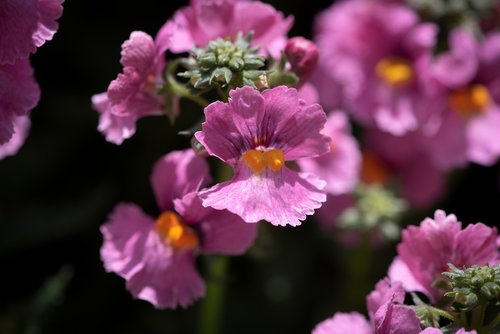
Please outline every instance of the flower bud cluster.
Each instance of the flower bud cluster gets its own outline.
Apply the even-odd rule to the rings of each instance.
[[[198,48],[194,48],[191,52],[191,57],[184,64],[189,70],[179,74],[180,77],[188,78],[190,83],[196,88],[201,89],[207,88],[213,86],[235,86],[248,85],[257,88],[257,83],[266,72],[260,69],[266,64],[263,56],[257,54],[259,48],[250,46],[252,35],[250,32],[244,37],[240,32],[233,41],[226,39],[219,38],[208,43],[204,49]]]
[[[496,265],[492,267],[488,265],[482,266],[475,265],[468,268],[460,269],[449,263],[451,271],[443,273],[450,281],[451,290],[444,295],[454,298],[455,307],[463,311],[468,311],[474,308],[480,304],[482,300],[487,301],[500,302],[500,265]]]

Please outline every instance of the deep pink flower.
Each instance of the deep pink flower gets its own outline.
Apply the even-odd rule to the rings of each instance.
[[[436,134],[429,139],[433,158],[443,169],[447,169],[473,162],[483,165],[492,165],[500,155],[500,89],[500,33],[493,33],[480,43],[476,40],[472,34],[464,30],[457,29],[451,33],[449,43],[450,47],[449,51],[437,57],[434,67],[434,76],[445,88],[442,92],[442,101],[440,105],[444,115],[440,120],[440,127]]]
[[[357,143],[355,139],[351,134],[351,130],[347,116],[339,110],[329,115],[322,133],[331,138],[330,149],[329,153],[313,159],[299,159],[297,162],[302,171],[313,173],[327,182],[325,190],[328,194],[334,195],[338,195],[350,193],[354,188],[359,180],[361,165],[361,154]]]
[[[92,97],[93,106],[100,114],[98,130],[105,134],[107,140],[116,144],[120,144],[135,133],[135,123],[138,118],[153,115],[161,115],[165,113],[165,100],[163,95],[158,92],[158,87],[164,83],[163,74],[165,66],[165,52],[171,45],[172,25],[167,25],[158,32],[155,40],[146,33],[138,31],[132,32],[129,39],[122,44],[121,58],[120,62],[123,66],[123,73],[119,74],[117,78],[111,82],[106,93],[97,94]]]
[[[126,280],[127,288],[135,297],[148,301],[159,308],[167,308],[186,307],[204,295],[205,287],[202,279],[195,268],[194,259],[200,253],[241,254],[250,246],[256,235],[256,225],[245,224],[239,217],[227,211],[219,211],[203,207],[196,191],[200,184],[205,184],[210,178],[207,165],[203,158],[195,156],[192,150],[170,152],[155,164],[151,178],[152,185],[160,208],[162,212],[157,219],[146,214],[135,204],[122,203],[117,206],[109,217],[107,223],[100,228],[104,238],[101,254],[106,270],[118,274]]]
[[[356,312],[350,313],[337,313],[332,317],[321,322],[313,329],[312,334],[343,334],[347,333],[360,334],[371,334],[372,332],[369,322],[365,318],[364,316]]]
[[[0,145],[7,144],[14,134],[15,130],[15,125],[19,117],[23,117],[27,116],[30,110],[35,107],[39,100],[40,94],[40,90],[38,85],[33,76],[33,71],[28,58],[22,58],[11,64],[0,65]],[[17,138],[18,141],[24,134],[20,134]]]
[[[0,159],[10,156],[15,155],[24,143],[28,134],[31,123],[28,116],[16,116],[13,121],[14,125],[14,133],[8,142],[0,146]]]
[[[363,0],[337,2],[320,15],[316,22],[316,42],[321,53],[316,79],[321,100],[327,108],[346,107],[360,123],[370,126],[374,126],[395,135],[401,135],[426,123],[434,110],[434,84],[430,75],[430,64],[437,28],[433,24],[420,24],[417,14],[406,6],[387,2]]]
[[[300,85],[307,81],[316,68],[319,56],[319,51],[316,45],[311,41],[300,36],[291,38],[287,41],[284,52],[291,67],[291,71],[295,73],[300,79]]]
[[[366,301],[369,316],[372,321],[375,319],[375,315],[378,309],[387,302],[390,301],[400,303],[404,303],[405,292],[401,283],[399,282],[391,282],[389,278],[384,278],[377,283],[375,289],[367,296]]]
[[[21,59],[28,58],[30,53],[34,53],[36,49],[52,38],[58,28],[58,24],[56,21],[62,14],[63,9],[61,5],[64,0],[3,0],[0,6],[0,64],[13,64],[16,60]]]
[[[420,291],[427,294],[433,300],[437,300],[443,292],[433,286],[433,282],[442,277],[441,272],[449,271],[448,264],[450,263],[458,267],[491,264],[496,261],[498,254],[496,242],[498,229],[489,227],[480,223],[468,225],[464,230],[455,215],[446,215],[444,211],[437,210],[433,219],[427,218],[418,226],[410,226],[402,232],[402,241],[397,248],[398,254],[389,269],[389,277],[394,281],[401,281],[406,291]]]
[[[190,5],[181,9],[175,14],[173,21],[177,26],[177,31],[173,37],[171,49],[174,52],[186,52],[195,46],[204,47],[208,42],[217,38],[233,38],[240,32],[245,34],[251,31],[254,33],[252,43],[261,47],[263,51],[268,51],[274,56],[278,58],[285,45],[287,34],[293,23],[293,17],[284,18],[283,13],[277,11],[270,5],[257,1],[219,0],[191,0]]]
[[[226,209],[241,216],[248,223],[266,220],[275,225],[298,225],[327,199],[322,189],[326,184],[312,174],[298,173],[287,168],[284,162],[309,157],[314,157],[328,152],[330,139],[320,133],[326,121],[326,116],[318,104],[308,105],[298,97],[295,89],[282,86],[260,92],[247,86],[231,91],[229,103],[215,102],[205,108],[206,121],[202,124],[202,130],[195,135],[211,155],[216,156],[233,167],[236,173],[231,180],[199,192],[204,205],[219,209]]]

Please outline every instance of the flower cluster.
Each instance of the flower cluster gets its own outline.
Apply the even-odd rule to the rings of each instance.
[[[57,20],[62,14],[62,0],[45,0],[27,1],[5,0],[0,5],[0,15],[2,19],[0,25],[1,34],[0,39],[0,158],[15,154],[22,145],[28,133],[30,125],[29,113],[38,103],[40,96],[40,89],[34,77],[34,73],[28,57],[47,41],[51,40],[58,28]]]

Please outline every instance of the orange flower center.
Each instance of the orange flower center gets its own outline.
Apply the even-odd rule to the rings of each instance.
[[[449,96],[449,104],[456,112],[462,116],[467,117],[477,115],[484,111],[489,104],[491,99],[488,89],[484,85],[478,84],[473,85],[453,91]]]
[[[375,71],[378,77],[384,81],[387,84],[391,86],[399,86],[410,82],[413,77],[413,70],[409,62],[403,58],[391,57],[387,57],[389,58],[384,58],[378,62],[375,68]]]
[[[200,242],[196,233],[192,228],[185,224],[177,214],[171,211],[165,211],[156,219],[155,229],[165,242],[175,248],[188,249],[193,249],[197,247]]]
[[[377,183],[381,184],[385,184],[388,180],[390,174],[387,168],[379,158],[373,153],[369,151],[364,151],[363,153],[361,174],[361,178],[364,183],[371,184]]]
[[[254,174],[259,174],[264,171],[266,167],[275,172],[279,171],[284,165],[284,154],[282,150],[278,149],[273,149],[268,151],[264,151],[251,149],[243,153],[242,158],[246,166],[254,172]]]

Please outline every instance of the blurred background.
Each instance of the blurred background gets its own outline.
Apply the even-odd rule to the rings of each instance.
[[[114,274],[105,273],[98,253],[102,240],[99,228],[115,205],[120,201],[135,202],[153,216],[159,213],[148,181],[152,164],[162,155],[172,150],[186,148],[189,139],[177,135],[178,131],[185,129],[199,116],[199,111],[185,108],[178,123],[172,127],[166,118],[153,117],[138,121],[137,134],[120,146],[109,144],[97,130],[98,114],[91,109],[90,97],[105,90],[120,71],[120,47],[133,30],[142,30],[154,36],[164,22],[187,1],[143,0],[139,2],[83,1],[66,0],[58,34],[31,57],[42,95],[40,102],[31,114],[32,124],[31,133],[18,155],[0,160],[0,333],[191,333],[195,331],[201,302],[186,310],[157,310],[146,302],[132,299],[124,287],[124,280]],[[395,242],[372,250],[361,247],[350,249],[338,244],[332,236],[323,233],[311,219],[298,228],[273,228],[268,224],[260,226],[259,240],[246,256],[231,259],[222,333],[307,333],[320,321],[338,311],[365,311],[365,296],[384,275],[395,253]],[[446,198],[436,206],[456,215],[464,224],[479,222],[500,226],[500,168],[497,164],[489,168],[473,165],[452,175]],[[311,38],[313,20],[316,14],[330,5],[331,1],[267,1],[286,14],[296,16],[290,36],[300,35]],[[405,218],[405,224],[417,224],[436,208],[423,212],[416,212]],[[199,266],[203,274],[205,266],[201,259]]]

